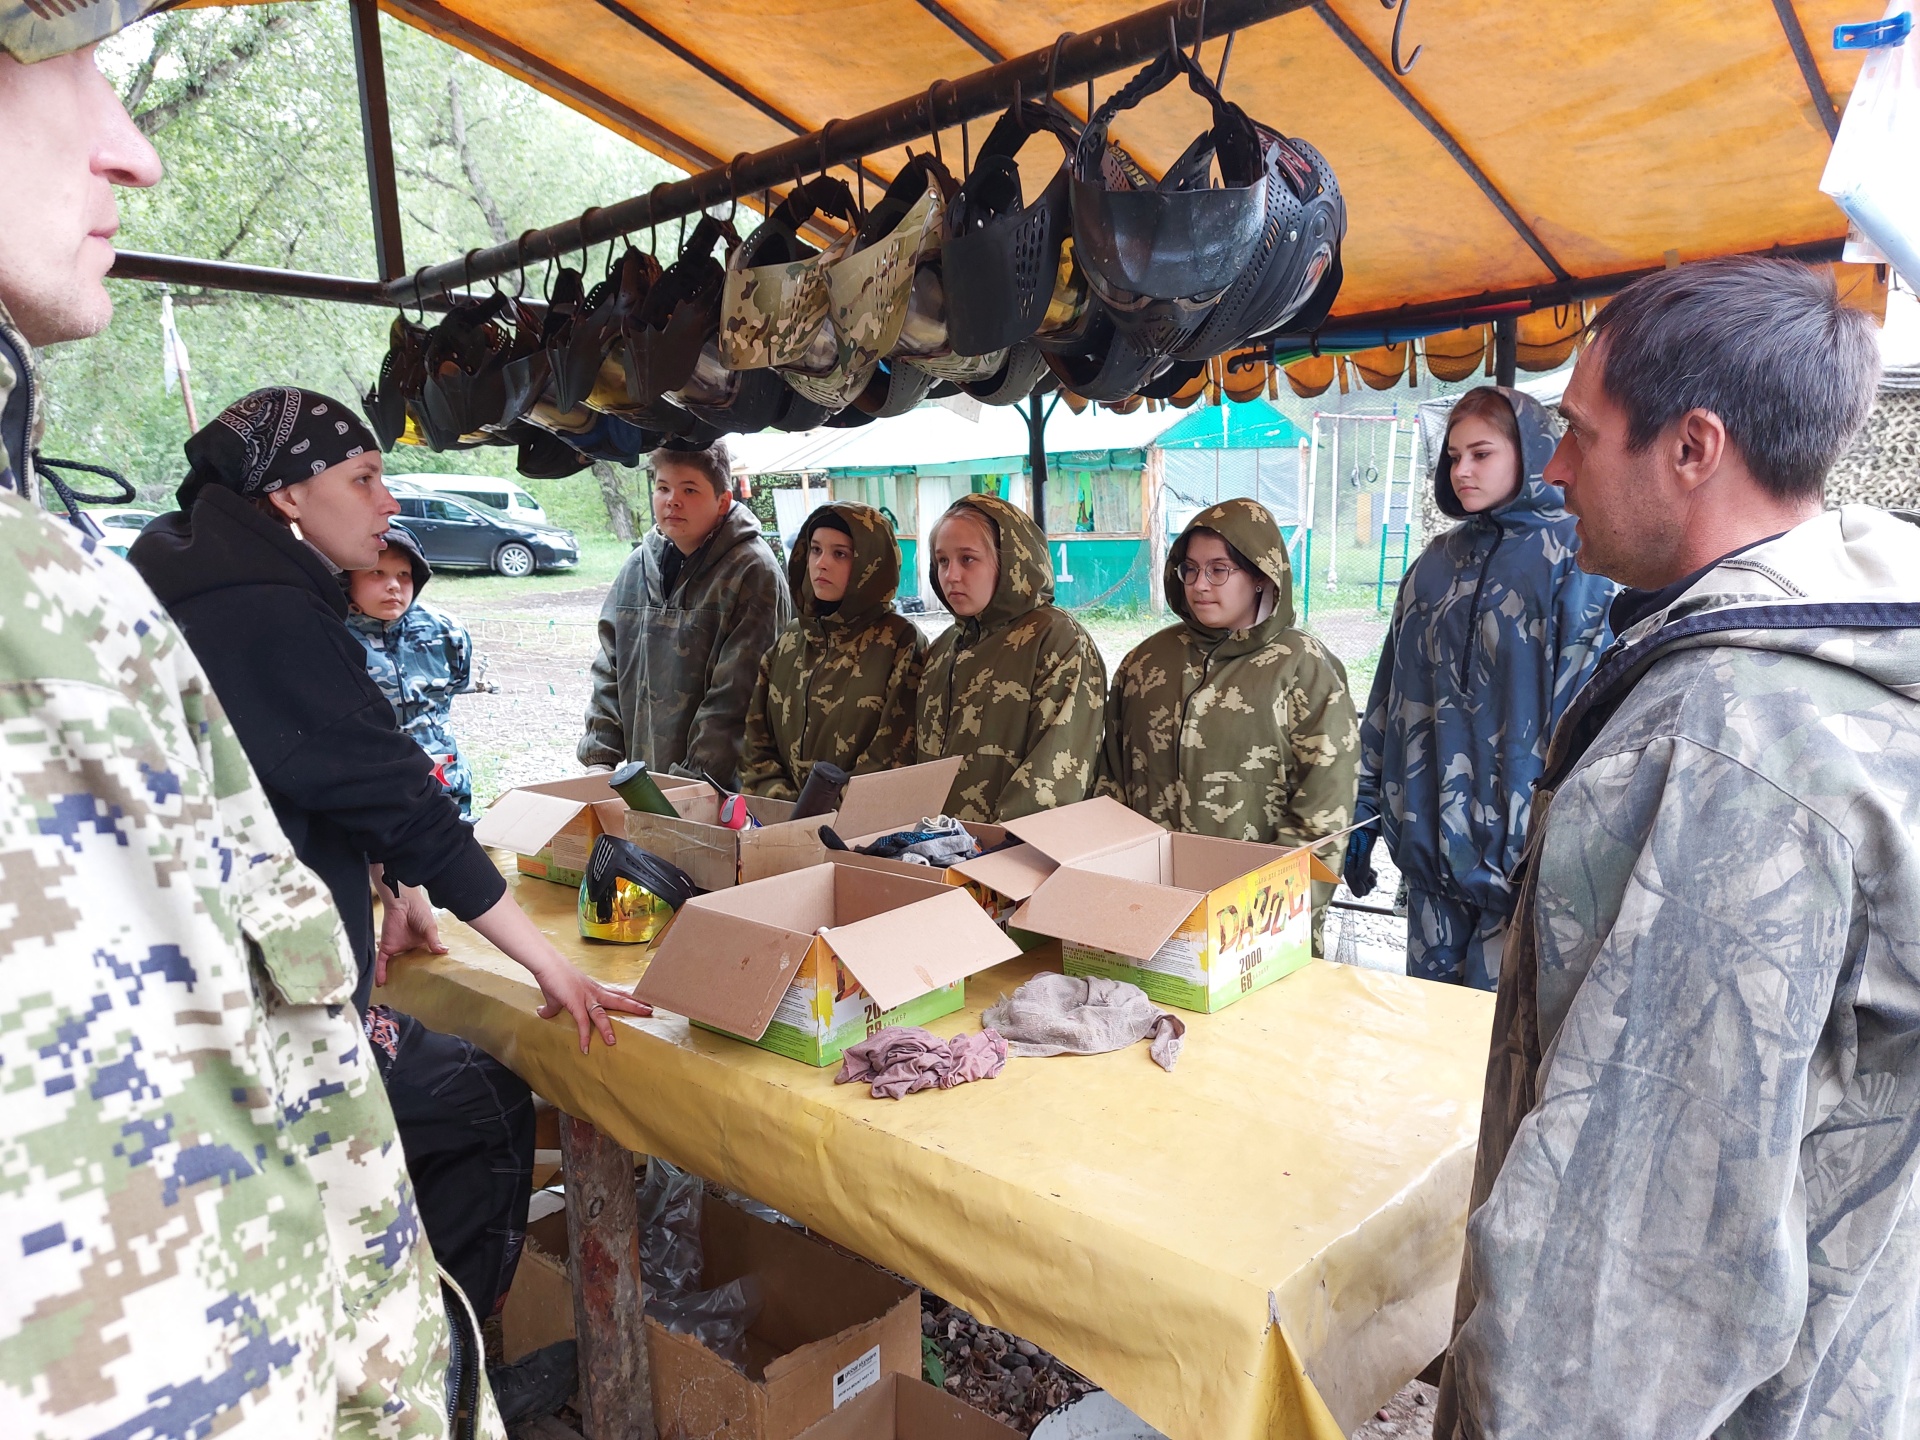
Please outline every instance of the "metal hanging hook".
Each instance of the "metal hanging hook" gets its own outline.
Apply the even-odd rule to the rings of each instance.
[[[737,178],[737,169],[739,162],[750,152],[738,152],[727,164],[725,176],[731,207],[726,218],[729,225],[737,214],[739,203],[739,194]]]
[[[820,133],[820,174],[823,178],[830,167],[829,150],[832,128],[840,122],[839,117],[835,117],[826,122]]]
[[[1062,49],[1067,41],[1074,37],[1077,32],[1065,31],[1058,36],[1053,44],[1050,54],[1047,75],[1047,96],[1050,103],[1057,92],[1057,70]]]
[[[524,299],[527,286],[526,260],[527,242],[528,237],[536,232],[533,228],[522,232],[517,243],[518,277],[518,286],[514,299]]]
[[[1413,68],[1424,48],[1423,44],[1416,46],[1411,54],[1403,62],[1401,58],[1403,29],[1411,0],[1381,0],[1384,10],[1397,11],[1391,39],[1390,63],[1396,75],[1405,76]]]
[[[590,206],[579,216],[578,229],[580,241],[580,266],[583,279],[589,271],[591,244],[587,236],[587,227],[589,221],[602,207]]]
[[[422,278],[429,266],[424,265],[414,272],[415,302],[418,313],[418,323],[424,326],[427,318],[425,307],[426,289],[423,283]],[[403,306],[401,314],[405,315]]]
[[[936,160],[944,164],[937,108],[937,91],[943,80],[937,79],[929,84],[926,98],[930,131]]]
[[[1207,9],[1206,0],[1199,0],[1196,28],[1192,59],[1197,69],[1201,58],[1201,52],[1206,36],[1206,15]]]
[[[1223,90],[1225,77],[1232,52],[1237,32],[1231,31],[1227,35],[1225,45],[1214,83],[1216,91]]]

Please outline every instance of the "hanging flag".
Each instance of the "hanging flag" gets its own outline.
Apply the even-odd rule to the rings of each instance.
[[[182,379],[190,373],[190,361],[185,344],[176,327],[171,294],[162,295],[161,316],[164,388],[167,394],[172,394]]]

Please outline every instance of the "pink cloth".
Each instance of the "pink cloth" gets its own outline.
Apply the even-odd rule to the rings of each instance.
[[[994,1030],[960,1034],[945,1042],[921,1028],[888,1027],[843,1052],[843,1065],[834,1083],[868,1083],[872,1097],[899,1099],[910,1093],[931,1088],[949,1089],[961,1084],[998,1076],[1007,1058],[1007,1042]]]

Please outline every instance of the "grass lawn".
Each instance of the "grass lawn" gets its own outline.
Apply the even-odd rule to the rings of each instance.
[[[430,594],[435,605],[458,614],[463,607],[479,607],[492,614],[511,610],[515,599],[608,585],[631,552],[630,545],[610,537],[583,536],[580,540],[580,564],[569,570],[553,570],[515,579],[488,573],[447,570],[436,570]]]

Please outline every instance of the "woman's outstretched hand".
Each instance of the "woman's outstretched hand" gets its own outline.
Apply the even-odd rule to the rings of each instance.
[[[597,1029],[605,1045],[615,1045],[615,1033],[610,1016],[614,1012],[646,1017],[653,1013],[650,1007],[624,992],[588,979],[555,948],[508,892],[485,913],[469,922],[480,934],[529,971],[540,986],[545,1003],[536,1012],[545,1020],[566,1011],[576,1022],[582,1054],[589,1050],[592,1033]]]
[[[617,1043],[610,1016],[612,1011],[644,1017],[653,1014],[651,1007],[624,992],[589,979],[563,958],[555,956],[557,963],[532,972],[547,1002],[537,1012],[544,1020],[565,1012],[572,1016],[577,1026],[581,1052],[588,1053],[592,1031],[597,1030],[603,1042],[610,1047]]]

